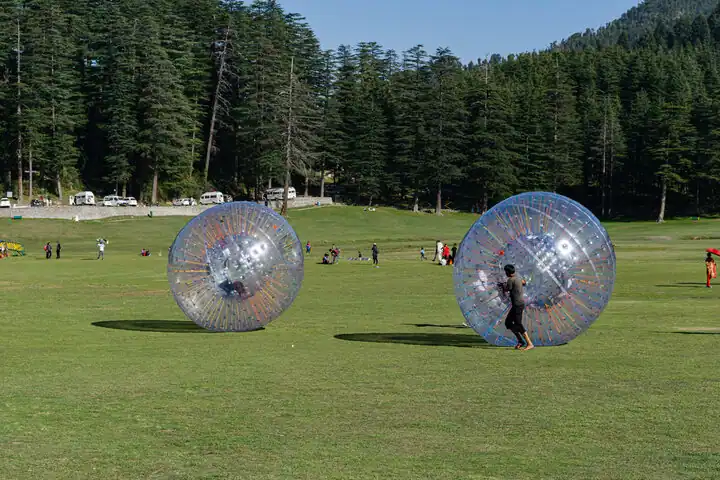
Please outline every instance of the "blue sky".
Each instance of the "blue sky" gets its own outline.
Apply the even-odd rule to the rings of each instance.
[[[575,32],[604,25],[637,4],[636,0],[390,0],[280,0],[285,11],[299,13],[305,16],[320,40],[323,48],[335,48],[341,44],[356,44],[363,41],[376,41],[385,48],[400,52],[421,43],[430,52],[441,46],[449,47],[464,63],[494,53],[504,54],[543,49],[553,41],[560,40]]]

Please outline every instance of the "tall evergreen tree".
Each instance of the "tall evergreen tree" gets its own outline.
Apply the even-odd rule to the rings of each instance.
[[[465,157],[463,152],[466,114],[462,88],[462,70],[459,60],[447,49],[440,48],[430,60],[430,88],[426,123],[428,127],[426,138],[428,146],[425,167],[429,182],[436,195],[435,211],[437,215],[441,215],[443,203],[443,187],[458,178],[461,172],[460,168]]]

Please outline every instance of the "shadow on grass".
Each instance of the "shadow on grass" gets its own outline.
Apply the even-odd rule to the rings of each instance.
[[[374,343],[384,343],[414,345],[431,346],[444,346],[470,348],[501,348],[486,342],[483,338],[478,335],[467,335],[436,333],[355,333],[351,334],[336,334],[334,338],[341,340]]]
[[[421,328],[439,328],[460,329],[466,329],[471,328],[465,325],[458,325],[438,324],[405,324],[405,325],[418,327]]]
[[[117,320],[113,321],[105,321],[93,322],[92,325],[98,327],[121,330],[138,331],[165,333],[223,333],[221,332],[216,332],[205,329],[190,321],[162,320]],[[259,331],[264,330],[264,328],[260,328],[252,331]]]
[[[699,282],[680,282],[673,284],[664,284],[654,285],[657,287],[661,287],[665,288],[669,287],[674,288],[706,288],[706,284]]]
[[[720,330],[714,331],[711,329],[706,329],[708,330],[689,331],[685,331],[663,332],[666,333],[677,334],[690,335],[720,335]]]

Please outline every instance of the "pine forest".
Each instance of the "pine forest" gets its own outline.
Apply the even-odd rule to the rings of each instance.
[[[332,196],[346,203],[427,210],[457,209],[483,211],[515,192],[546,190],[572,196],[603,218],[661,219],[671,216],[709,215],[720,212],[720,8],[693,11],[650,28],[614,29],[587,33],[542,50],[503,57],[496,55],[463,65],[448,47],[428,51],[421,44],[396,52],[370,41],[326,52],[302,15],[285,11],[277,1],[189,0],[0,0],[0,185],[24,203],[41,194],[62,199],[81,190],[129,196],[150,204],[216,189],[240,199],[260,199],[266,188],[293,185],[299,195]]]

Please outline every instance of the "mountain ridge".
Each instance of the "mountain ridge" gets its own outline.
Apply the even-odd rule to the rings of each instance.
[[[625,42],[629,45],[634,45],[645,35],[653,31],[660,24],[671,26],[678,20],[684,17],[694,18],[699,15],[710,15],[718,6],[718,0],[647,0],[628,10],[616,19],[596,29],[589,28],[582,32],[575,33],[567,38],[552,44],[549,49],[576,50],[581,50],[589,48],[600,48],[614,45],[621,41]]]

